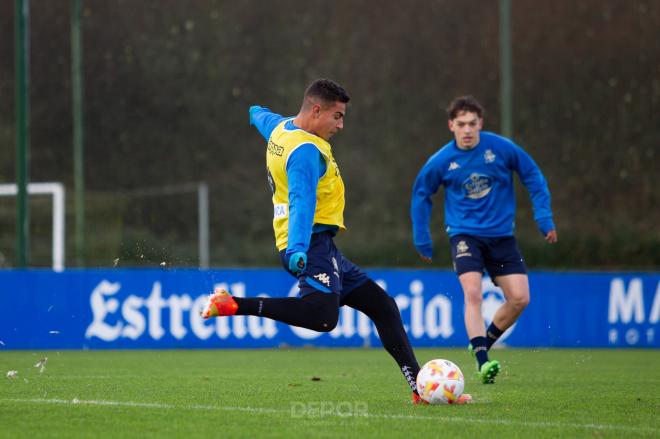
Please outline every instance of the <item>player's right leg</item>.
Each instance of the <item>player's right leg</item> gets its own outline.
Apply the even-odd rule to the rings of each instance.
[[[334,269],[332,250],[332,234],[327,232],[321,232],[312,235],[307,253],[307,264],[305,270],[299,274],[295,274],[288,270],[289,260],[284,249],[280,253],[281,261],[284,268],[299,280],[300,296],[283,298],[264,298],[260,297],[248,298],[233,297],[227,300],[227,293],[221,295],[214,300],[212,295],[208,301],[233,300],[236,304],[235,315],[250,315],[270,318],[292,326],[296,326],[320,332],[329,332],[335,328],[338,320],[339,312],[339,294],[341,290],[341,283],[339,277],[333,275]],[[212,312],[215,305],[208,306]]]
[[[339,298],[338,294],[317,291],[308,293],[303,297],[273,298],[264,298],[260,297],[248,298],[235,297],[223,290],[216,290],[209,298],[201,313],[205,319],[213,317],[237,315],[250,315],[270,318],[289,325],[301,327],[320,332],[328,332],[335,328],[338,318]]]
[[[480,238],[467,235],[457,235],[450,238],[452,260],[464,293],[465,309],[464,317],[466,329],[470,343],[470,348],[477,360],[477,370],[480,380],[484,383],[493,383],[496,375],[500,372],[500,364],[496,360],[490,361],[488,355],[488,341],[486,337],[485,325],[481,310],[483,301],[482,282],[482,275],[485,265],[485,257],[483,253],[485,244]]]
[[[465,302],[465,316],[464,314],[466,328],[470,342],[470,349],[476,358],[478,375],[483,383],[487,384],[494,383],[495,377],[500,372],[500,365],[498,361],[494,360],[489,360],[488,351],[488,343],[485,333],[485,326],[481,310],[483,300],[481,284],[482,276],[481,272],[467,272],[459,275],[459,280],[463,289]]]

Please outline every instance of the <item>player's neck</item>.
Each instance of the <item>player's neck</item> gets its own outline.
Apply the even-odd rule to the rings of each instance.
[[[298,114],[293,120],[293,124],[297,127],[306,131],[310,132],[310,124],[306,117],[302,114]]]
[[[312,134],[317,135],[313,128],[313,126],[310,120],[306,116],[302,114],[298,114],[293,120],[293,124],[297,127],[307,132]]]
[[[469,151],[477,147],[479,145],[477,144],[469,145],[465,145],[463,146],[456,142],[456,146],[461,150],[465,151]]]

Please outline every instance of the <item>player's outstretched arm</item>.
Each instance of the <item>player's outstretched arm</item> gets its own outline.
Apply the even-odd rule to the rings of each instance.
[[[271,134],[274,129],[281,121],[285,119],[284,117],[278,114],[271,112],[268,108],[254,105],[250,107],[249,112],[250,120],[250,124],[256,127],[265,140],[269,139]]]

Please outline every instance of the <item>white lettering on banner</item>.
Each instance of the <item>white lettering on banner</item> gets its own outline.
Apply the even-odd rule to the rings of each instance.
[[[148,324],[148,330],[151,337],[156,340],[160,339],[165,333],[165,332],[161,324],[161,310],[168,304],[162,299],[161,290],[161,285],[159,282],[155,282],[153,286],[151,294],[146,301],[146,305],[149,313]]]
[[[431,338],[436,338],[440,336],[444,338],[448,338],[453,334],[452,319],[451,313],[452,311],[451,301],[445,296],[440,294],[433,297],[427,304],[425,314],[425,326],[427,335]]]
[[[631,328],[626,331],[625,337],[627,344],[632,345],[636,345],[639,340],[639,333],[636,328]]]
[[[424,286],[422,282],[418,280],[415,280],[410,283],[410,293],[413,295],[411,309],[411,330],[413,338],[419,338],[424,335],[423,312],[424,300],[422,294],[424,290]]]
[[[635,323],[644,323],[644,311],[642,281],[639,278],[635,278],[630,281],[627,293],[625,290],[623,279],[619,278],[612,279],[610,287],[609,306],[608,319],[609,323],[630,323],[634,311]]]
[[[658,282],[653,303],[649,317],[648,321],[652,324],[658,323],[660,320],[660,282]]]
[[[660,319],[660,281],[656,286],[655,294],[647,319],[645,314],[643,282],[641,278],[631,278],[626,291],[624,280],[620,278],[613,278],[610,284],[608,319],[609,324],[625,324],[629,325],[650,324],[657,324]],[[628,345],[636,345],[645,338],[647,344],[654,344],[655,329],[636,326],[625,330],[621,341]],[[620,341],[619,332],[625,328],[610,328],[608,340],[610,344],[616,344]]]
[[[406,295],[397,295],[395,299],[400,311],[410,308],[410,331],[413,338],[420,338],[426,335],[430,338],[449,338],[454,332],[452,321],[452,304],[450,299],[445,295],[441,294],[437,294],[431,297],[428,303],[425,304],[423,295],[424,289],[424,284],[419,280],[413,280],[410,284],[409,289],[413,299],[409,299]]]
[[[86,331],[85,337],[89,339],[94,336],[106,341],[111,341],[116,339],[120,334],[122,326],[120,321],[116,325],[111,326],[104,322],[108,313],[115,313],[120,303],[115,299],[104,300],[104,296],[110,296],[115,294],[122,286],[118,283],[113,283],[103,280],[92,292],[90,298],[90,304],[93,314],[93,320]]]
[[[122,302],[115,298],[105,298],[117,294],[121,287],[119,282],[113,283],[103,279],[90,294],[90,302],[93,318],[85,333],[87,339],[96,337],[104,341],[114,341],[121,337],[135,340],[141,337],[147,331],[151,339],[160,340],[167,332],[162,326],[163,311],[168,312],[169,322],[169,332],[175,339],[183,339],[189,333],[184,314],[188,314],[190,327],[194,336],[205,341],[215,333],[219,338],[226,339],[232,334],[238,338],[250,337],[256,339],[263,337],[274,338],[277,332],[275,321],[265,318],[250,316],[246,323],[245,316],[235,316],[227,318],[214,319],[208,322],[202,319],[198,312],[204,305],[207,299],[206,295],[199,296],[193,300],[189,294],[173,295],[163,299],[161,282],[155,281],[147,298],[129,294]],[[233,283],[229,289],[225,283],[216,285],[227,289],[237,297],[245,297],[245,283]],[[107,321],[117,321],[111,326]],[[260,293],[259,297],[269,297]],[[146,319],[144,312],[142,308],[146,308]],[[232,324],[231,331],[229,326],[230,320]]]
[[[231,331],[229,325],[230,321],[233,317],[228,318],[218,318],[214,319],[215,321],[215,325],[216,335],[221,339],[226,339],[231,335]]]
[[[90,300],[94,320],[86,330],[86,338],[96,337],[105,341],[111,341],[121,338],[136,340],[147,334],[150,339],[157,340],[169,335],[178,340],[192,336],[203,341],[215,337],[221,339],[254,340],[262,338],[273,339],[278,333],[278,326],[274,320],[255,316],[235,316],[204,321],[198,313],[206,301],[206,296],[192,297],[188,294],[164,295],[162,284],[157,281],[153,283],[147,296],[129,295],[120,300],[113,296],[120,291],[121,284],[102,280],[93,291]],[[455,334],[451,300],[445,293],[423,294],[428,287],[419,279],[412,279],[408,284],[408,291],[392,294],[397,305],[407,324],[404,328],[411,338],[449,339]],[[612,282],[610,302],[610,314],[623,321],[631,321],[645,318],[640,284],[633,279],[626,291],[620,278]],[[367,316],[349,307],[343,307],[340,311],[338,325],[328,334],[334,339],[362,338],[368,346],[373,335],[378,335],[375,327]],[[488,322],[503,300],[501,291],[488,279],[484,279],[484,318]],[[640,341],[644,338],[651,340],[655,333],[644,328],[637,328],[637,337],[632,333],[619,333],[615,330],[609,334],[610,343]],[[216,283],[213,287],[224,288],[236,297],[255,296],[246,292],[246,284],[242,282],[230,283]],[[303,340],[316,340],[322,333],[298,327],[289,327],[293,335]],[[649,317],[657,322],[660,311],[660,284]],[[288,296],[293,297],[299,294],[296,281],[291,287]],[[387,289],[386,283],[379,279],[378,284]],[[259,297],[269,297],[262,293]]]
[[[610,329],[609,333],[609,337],[608,337],[610,344],[616,344],[618,340],[618,331],[615,329]]]
[[[129,296],[124,302],[122,306],[122,315],[127,323],[122,332],[122,336],[134,340],[138,338],[142,333],[143,335],[146,325],[145,318],[138,310],[143,306],[144,302],[142,298],[134,296]]]
[[[183,311],[190,311],[192,303],[190,296],[186,295],[179,296],[173,295],[169,297],[168,302],[170,309],[170,332],[176,339],[182,339],[187,334],[187,330],[183,324]]]

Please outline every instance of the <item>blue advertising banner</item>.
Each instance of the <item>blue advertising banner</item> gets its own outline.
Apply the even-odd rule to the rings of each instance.
[[[239,316],[204,320],[198,315],[207,294],[217,286],[226,287],[234,296],[258,296],[278,297],[295,296],[298,292],[296,280],[280,269],[156,270],[70,270],[58,273],[47,270],[0,270],[0,350],[17,349],[234,348],[293,346],[381,346],[374,326],[364,315],[346,307],[342,308],[338,326],[330,333],[319,333],[282,324],[266,318]],[[645,273],[568,273],[534,272],[529,275],[532,301],[517,323],[504,334],[499,344],[515,347],[660,347],[660,275]],[[463,295],[454,272],[439,270],[370,270],[369,275],[382,285],[397,302],[407,331],[414,346],[464,346],[468,343],[463,321]],[[486,277],[483,282],[484,297],[483,314],[488,324],[504,298],[502,291]]]

